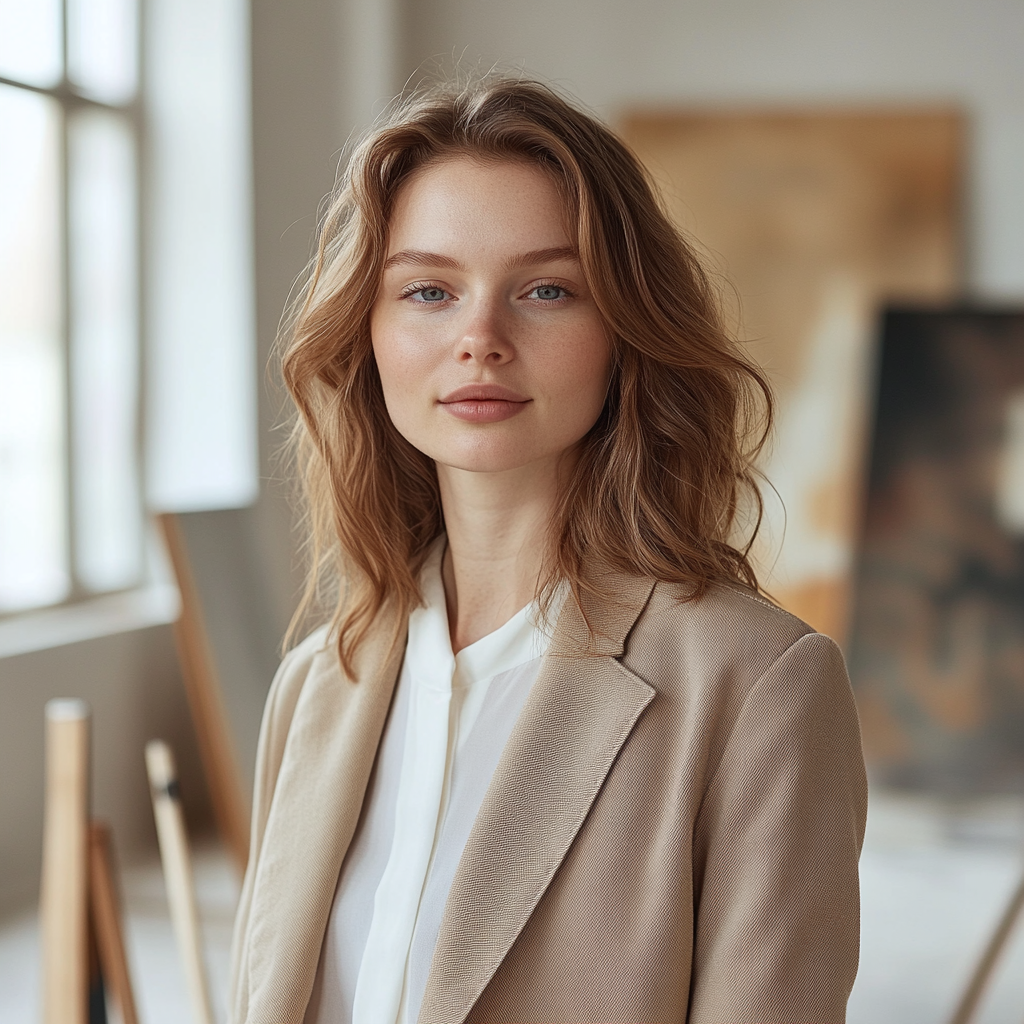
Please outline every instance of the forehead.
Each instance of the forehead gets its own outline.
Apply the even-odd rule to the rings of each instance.
[[[434,161],[416,169],[402,184],[395,198],[389,225],[389,254],[411,247],[443,253],[452,247],[485,247],[522,251],[570,245],[567,208],[551,173],[527,160],[481,158],[461,155]]]

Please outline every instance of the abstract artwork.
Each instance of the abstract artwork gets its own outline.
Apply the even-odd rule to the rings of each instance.
[[[866,750],[877,779],[890,784],[968,793],[1019,792],[1024,781],[1024,311],[963,310],[893,310],[886,314],[877,376],[876,411],[854,593],[854,611],[848,658],[861,716]]]

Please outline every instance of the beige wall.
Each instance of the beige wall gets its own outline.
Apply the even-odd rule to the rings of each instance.
[[[1024,6],[1017,0],[857,0],[480,0],[405,0],[405,63],[409,70],[450,64],[454,55],[485,68],[495,61],[518,66],[566,88],[609,119],[628,107],[712,104],[902,103],[908,101],[952,101],[963,106],[973,120],[970,277],[979,292],[1024,298],[1024,103]]]

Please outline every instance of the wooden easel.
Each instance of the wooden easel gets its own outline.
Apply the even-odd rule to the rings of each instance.
[[[997,962],[1005,948],[1024,907],[1024,877],[1022,877],[1012,894],[1009,901],[975,967],[951,1019],[949,1024],[969,1024],[974,1018],[981,1000],[989,984]]]
[[[89,819],[90,710],[83,700],[57,699],[46,705],[46,792],[41,903],[43,971],[43,1024],[94,1024],[106,1020],[103,993],[116,1003],[123,1024],[138,1024],[125,949],[109,826]],[[90,998],[99,992],[98,1009],[90,1021]],[[95,950],[96,970],[90,970],[90,950]]]
[[[181,956],[194,1017],[198,1024],[214,1024],[194,891],[191,861],[180,800],[176,763],[170,747],[161,740],[152,740],[146,746],[146,762],[172,923]]]
[[[174,514],[166,513],[156,517],[173,568],[181,599],[181,613],[174,625],[174,634],[181,670],[218,831],[240,874],[244,873],[248,856],[249,830],[249,813],[210,643],[204,624],[202,608],[180,524]]]

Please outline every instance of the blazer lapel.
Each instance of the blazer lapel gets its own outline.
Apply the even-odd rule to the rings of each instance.
[[[254,1024],[277,1024],[302,1021],[310,995],[341,864],[353,836],[401,664],[405,643],[405,630],[386,620],[360,648],[354,683],[343,676],[333,648],[317,656],[300,695],[281,764],[256,873],[247,945],[251,951],[248,974],[249,1011],[246,1019]]]
[[[572,844],[619,751],[656,691],[615,659],[622,653],[625,638],[654,588],[650,579],[622,577],[613,582],[617,601],[588,601],[583,615],[570,597],[560,617],[543,667],[506,746],[469,837],[450,890],[418,1019],[429,1024],[462,1024],[531,915]]]

